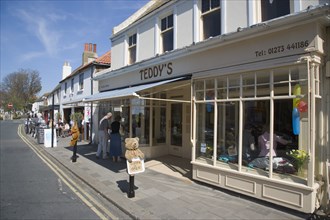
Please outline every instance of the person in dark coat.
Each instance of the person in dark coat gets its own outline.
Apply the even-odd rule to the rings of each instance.
[[[116,120],[111,123],[110,148],[110,156],[112,156],[114,162],[119,162],[120,160],[120,156],[122,155],[121,138],[120,132],[121,126],[120,122],[121,118],[118,114],[115,119]]]

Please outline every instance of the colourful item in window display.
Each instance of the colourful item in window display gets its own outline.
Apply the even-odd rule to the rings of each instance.
[[[297,107],[300,113],[301,112],[307,112],[308,108],[308,107],[307,103],[301,100],[300,100]]]
[[[300,131],[300,114],[297,108],[294,108],[292,112],[292,126],[294,135],[299,135]]]
[[[301,94],[301,88],[299,84],[297,84],[294,86],[293,95],[296,96],[300,96]],[[298,97],[294,98],[293,99],[293,108],[296,108],[297,107],[299,102],[300,102],[300,98],[296,98]]]

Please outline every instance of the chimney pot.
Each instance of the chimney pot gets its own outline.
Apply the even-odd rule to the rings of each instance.
[[[96,49],[96,44],[94,44],[94,48],[93,51],[95,54],[97,50]]]
[[[84,51],[88,51],[88,43],[85,43],[84,47]]]
[[[92,48],[92,43],[89,43],[89,51],[92,52],[93,51]]]

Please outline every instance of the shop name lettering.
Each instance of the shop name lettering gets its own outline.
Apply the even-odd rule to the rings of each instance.
[[[153,78],[160,77],[164,74],[171,75],[173,71],[172,64],[172,62],[168,62],[170,63],[156,65],[156,66],[151,67],[141,70],[140,71],[141,80],[144,80]]]
[[[309,43],[309,41],[307,40],[303,41],[300,41],[292,43],[288,43],[287,45],[280,45],[268,48],[269,49],[263,50],[259,50],[255,51],[255,56],[257,57],[261,57],[263,56],[276,54],[281,53],[288,51],[290,51],[304,48],[308,47]]]

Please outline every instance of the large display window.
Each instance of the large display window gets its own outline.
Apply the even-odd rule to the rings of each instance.
[[[217,167],[295,182],[301,182],[306,183],[307,176],[307,168],[310,150],[310,138],[309,131],[310,121],[308,114],[310,96],[308,92],[309,78],[307,63],[291,66],[218,77],[210,79],[196,79],[193,84],[194,100],[196,111],[195,161]],[[319,87],[318,76],[313,75],[314,86]],[[320,90],[315,87],[315,92]]]

